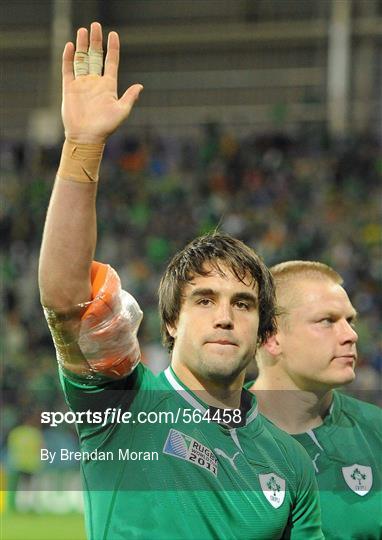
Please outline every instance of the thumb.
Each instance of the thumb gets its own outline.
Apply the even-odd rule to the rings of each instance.
[[[140,84],[133,84],[135,85],[130,86],[121,97],[119,101],[127,110],[127,114],[129,112],[138,98],[140,94],[144,87]]]

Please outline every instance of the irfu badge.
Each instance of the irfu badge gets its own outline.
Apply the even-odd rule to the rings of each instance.
[[[284,500],[285,496],[285,488],[286,484],[284,480],[274,473],[270,473],[268,474],[259,474],[259,479],[262,490],[266,498],[271,505],[275,508],[279,508],[282,504]]]
[[[372,486],[373,479],[372,470],[370,466],[364,466],[357,464],[346,467],[342,467],[342,472],[345,480],[350,489],[360,496],[366,495],[370,490]]]

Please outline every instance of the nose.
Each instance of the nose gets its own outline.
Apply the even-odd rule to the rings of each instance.
[[[215,315],[214,326],[215,328],[232,329],[234,325],[233,322],[233,317],[232,308],[230,304],[222,303],[217,306],[217,309]]]
[[[355,344],[358,340],[358,335],[357,333],[351,324],[350,324],[346,319],[341,327],[341,331],[340,335],[341,339],[341,343],[348,343]]]

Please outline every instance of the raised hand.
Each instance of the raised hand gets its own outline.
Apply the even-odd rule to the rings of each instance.
[[[139,84],[135,84],[128,88],[118,100],[117,89],[117,82],[120,46],[118,33],[110,32],[108,36],[107,50],[103,76],[102,72],[102,26],[96,22],[91,24],[90,31],[90,44],[87,28],[80,28],[77,33],[76,47],[70,42],[66,44],[63,54],[62,70],[63,82],[63,91],[62,114],[66,138],[79,143],[104,143],[108,136],[115,131],[118,127],[128,116],[143,87]],[[93,55],[96,64],[91,63],[89,75],[89,50]],[[101,73],[94,75],[93,71]]]

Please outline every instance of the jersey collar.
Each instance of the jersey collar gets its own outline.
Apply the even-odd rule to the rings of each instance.
[[[181,397],[186,401],[194,408],[198,410],[203,414],[207,411],[208,407],[199,397],[186,387],[182,383],[173,370],[170,365],[164,372],[165,377],[170,385],[177,393]]]
[[[170,365],[164,372],[167,381],[180,397],[184,399],[189,405],[198,410],[203,414],[204,414],[210,406],[203,401],[193,392],[182,383]],[[257,418],[259,413],[257,402],[255,396],[251,393],[251,407],[247,413],[245,426],[247,426]],[[247,392],[244,388],[243,391]]]
[[[308,435],[315,445],[322,450],[324,450],[319,441],[320,435],[323,433],[331,433],[332,430],[336,429],[341,412],[341,395],[334,390],[332,393],[333,398],[328,413],[324,419],[323,424],[312,429],[307,430],[305,434]],[[298,441],[304,434],[293,435]]]
[[[323,425],[328,427],[336,424],[338,420],[341,413],[341,399],[340,394],[333,390],[332,395],[332,400],[329,408],[329,412],[324,419]]]

